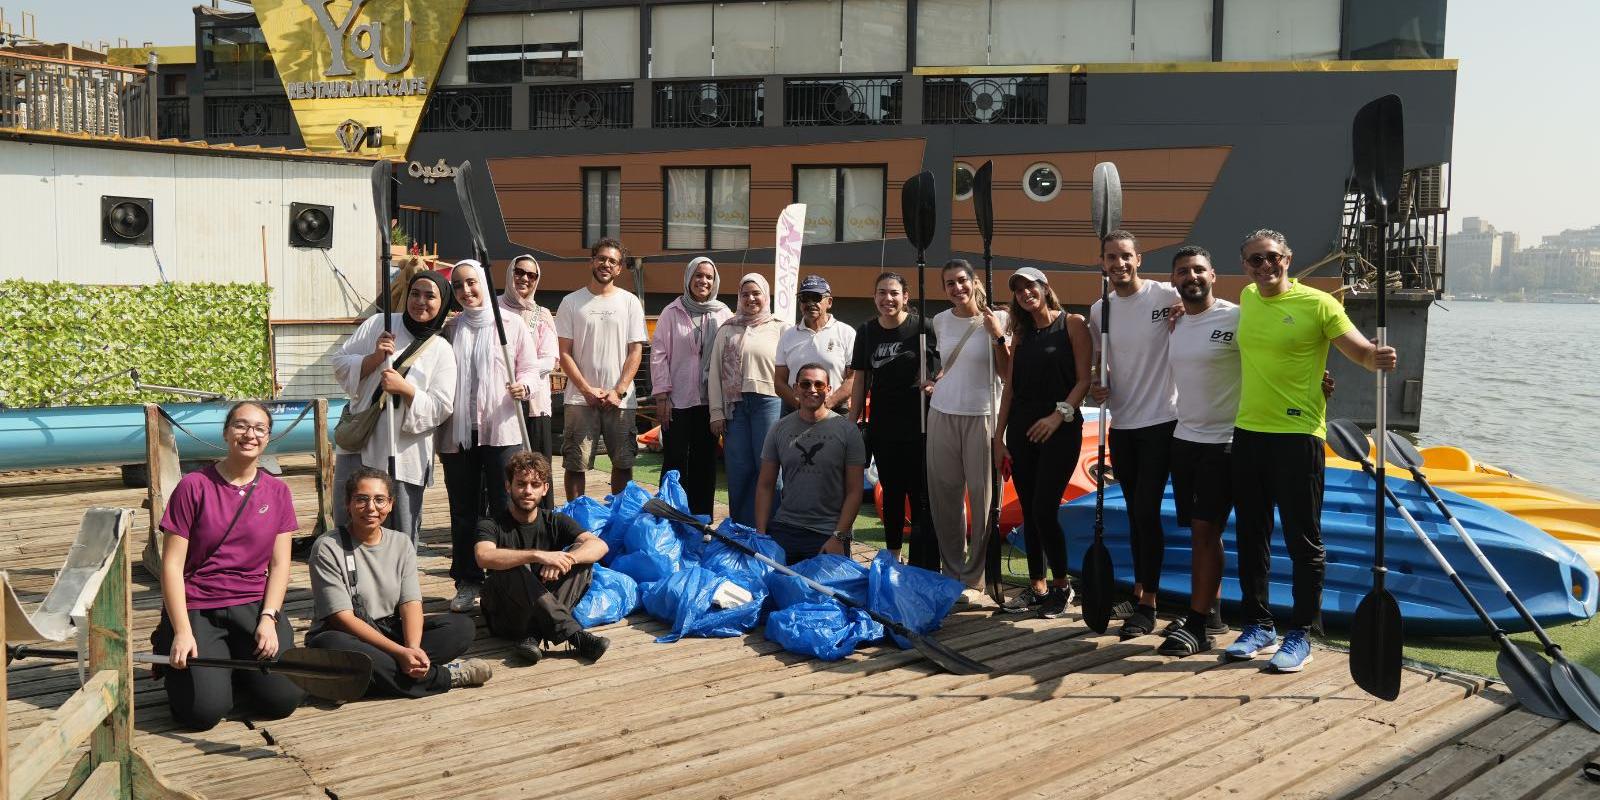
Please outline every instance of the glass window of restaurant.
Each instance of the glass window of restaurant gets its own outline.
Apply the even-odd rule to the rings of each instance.
[[[906,0],[782,0],[762,3],[703,3],[654,6],[651,11],[651,78],[689,78],[783,74],[824,74],[903,71],[905,64],[905,36]]]
[[[630,79],[638,75],[638,11],[635,7],[576,11],[562,11],[525,14],[489,14],[468,16],[465,25],[465,78],[472,83],[505,83],[586,80]],[[453,45],[440,81],[459,80],[458,50]]]
[[[218,25],[201,28],[203,80],[206,88],[212,90],[258,91],[263,90],[281,91],[281,83],[268,49],[262,29],[255,25],[232,26]]]
[[[1381,3],[1350,3],[1344,29],[1349,59],[1422,59],[1443,57],[1446,13],[1446,0],[1387,0]]]
[[[583,227],[583,246],[587,248],[600,238],[607,237],[620,238],[620,168],[586,168],[582,170],[584,210]]]
[[[670,168],[665,170],[666,248],[670,250],[719,250],[748,248],[750,173],[749,167],[716,167],[712,168]]]
[[[1340,0],[1224,0],[1222,43],[1222,58],[1226,61],[1331,60],[1340,57]]]
[[[804,244],[867,241],[874,241],[884,238],[885,166],[797,167],[795,171],[795,201],[806,204]]]
[[[1212,51],[1213,0],[986,0],[918,0],[917,57],[919,66],[1015,65],[1210,60]]]

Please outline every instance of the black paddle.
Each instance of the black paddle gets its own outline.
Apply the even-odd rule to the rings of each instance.
[[[1496,664],[1500,675],[1529,710],[1544,716],[1560,719],[1568,718],[1567,710],[1593,729],[1600,731],[1600,677],[1590,670],[1569,660],[1559,645],[1555,644],[1454,515],[1422,471],[1424,458],[1407,439],[1390,430],[1387,435],[1391,450],[1401,465],[1407,468],[1433,501],[1440,512],[1512,606],[1534,632],[1555,664],[1550,665],[1536,659],[1531,682],[1522,668],[1521,660],[1503,652]],[[1565,704],[1561,714],[1548,713],[1523,699],[1523,694],[1516,691],[1515,679],[1533,684],[1542,697],[1559,697]]]
[[[994,303],[992,280],[992,242],[994,230],[994,218],[992,202],[992,161],[986,161],[974,174],[972,194],[977,224],[983,241],[983,250],[985,295],[989,303]],[[1001,570],[1002,541],[999,533],[999,510],[1002,488],[998,463],[990,463],[991,501],[987,510],[987,538],[985,575],[988,592],[998,605],[1005,602]],[[995,419],[998,409],[991,390],[989,414],[991,420]],[[993,348],[989,346],[991,376],[994,371]],[[1004,433],[997,429],[994,434],[997,438]],[[990,447],[991,461],[994,450]]]
[[[905,181],[902,190],[902,219],[907,237],[916,252],[919,300],[919,365],[920,431],[926,434],[927,397],[920,387],[927,382],[927,327],[928,321],[925,291],[925,251],[930,245],[936,228],[935,184],[931,171],[923,170]]]
[[[371,173],[374,212],[378,223],[378,240],[381,264],[381,308],[384,334],[391,334],[392,293],[391,278],[392,257],[390,229],[391,211],[390,207],[391,165],[387,160],[374,161]],[[387,406],[384,411],[388,451],[387,468],[391,479],[398,479],[396,461],[396,431],[395,412],[398,407],[398,396],[391,404],[386,393],[378,399]],[[392,357],[385,365],[385,369],[393,367]]]
[[[911,642],[915,649],[946,672],[958,675],[986,674],[992,671],[990,667],[972,659],[912,630],[901,623],[868,607],[864,603],[799,574],[788,567],[730,537],[725,536],[706,523],[675,508],[660,498],[649,500],[642,509],[655,516],[694,527],[747,555],[753,557],[783,574],[799,578],[811,589],[834,599],[847,606],[862,610],[889,630]]]
[[[474,250],[475,258],[480,262],[487,302],[491,307],[508,381],[515,381],[515,371],[503,324],[498,299],[495,295],[492,270],[479,216],[476,211],[470,188],[472,170],[470,161],[463,161],[457,170],[454,180],[458,201],[462,209]],[[526,424],[520,424],[516,426],[520,432],[524,451],[533,452]],[[532,415],[525,397],[519,404],[524,419]],[[507,291],[515,291],[510,286]]]
[[[1400,98],[1391,94],[1369,102],[1357,112],[1352,126],[1352,147],[1355,176],[1364,194],[1378,206],[1377,345],[1382,348],[1387,342],[1386,320],[1387,244],[1388,210],[1397,203],[1404,163],[1403,126]],[[1399,695],[1403,637],[1400,607],[1384,586],[1386,574],[1384,563],[1385,518],[1383,492],[1375,492],[1375,530],[1373,588],[1358,606],[1353,620],[1349,662],[1352,677],[1358,686],[1377,697],[1391,701]],[[1376,423],[1379,430],[1387,430],[1387,372],[1380,369],[1376,375]],[[1381,436],[1377,446],[1376,480],[1380,487],[1385,485],[1385,460],[1384,445]]]
[[[291,648],[280,652],[277,659],[260,661],[248,660],[193,658],[188,660],[188,667],[209,667],[240,670],[249,670],[282,675],[310,694],[328,700],[347,701],[359,699],[365,695],[371,679],[372,665],[369,656],[358,652],[318,648]],[[8,663],[14,659],[35,658],[58,660],[76,660],[80,655],[74,650],[36,648],[25,645],[8,645],[6,649]],[[170,658],[165,655],[142,653],[131,656],[134,662],[169,666]]]
[[[1098,437],[1094,539],[1084,556],[1081,571],[1082,597],[1081,606],[1083,619],[1088,627],[1098,633],[1104,633],[1108,628],[1114,604],[1113,566],[1109,552],[1104,543],[1104,504],[1107,431],[1111,419],[1102,403],[1098,426]],[[1092,197],[1091,218],[1099,241],[1121,225],[1122,197],[1119,172],[1112,162],[1101,162],[1095,166],[1092,181]],[[1103,386],[1109,387],[1106,365],[1109,346],[1109,277],[1103,274],[1101,303],[1099,377]]]

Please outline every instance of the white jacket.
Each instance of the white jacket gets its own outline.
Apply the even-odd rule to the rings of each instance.
[[[451,344],[440,334],[435,334],[436,341],[429,342],[411,364],[406,379],[416,390],[415,398],[402,404],[396,427],[396,479],[412,485],[425,486],[431,484],[435,429],[449,418],[452,412],[456,380],[456,362]],[[351,412],[359,412],[369,406],[383,371],[382,364],[362,380],[360,374],[361,362],[372,353],[382,330],[382,315],[374,315],[362,323],[330,359],[334,374],[349,398]],[[360,453],[364,465],[384,470],[388,468],[387,422],[380,419],[372,435]],[[395,337],[396,358],[412,343],[413,337],[405,327],[400,312],[391,315],[391,330]],[[342,455],[348,451],[335,447]]]

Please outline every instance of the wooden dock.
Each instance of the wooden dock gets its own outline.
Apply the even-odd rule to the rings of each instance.
[[[1583,763],[1600,758],[1600,737],[1577,722],[1557,723],[1519,710],[1502,686],[1410,669],[1399,701],[1379,702],[1352,685],[1344,654],[1322,648],[1299,675],[1263,674],[1260,663],[1227,664],[1208,654],[1181,660],[1158,656],[1156,636],[1125,642],[1091,633],[1076,616],[1055,620],[995,618],[985,611],[965,608],[949,617],[938,638],[996,667],[990,676],[950,676],[891,646],[867,648],[840,662],[824,663],[787,654],[756,632],[742,638],[653,643],[667,627],[640,614],[602,631],[614,642],[604,659],[591,667],[558,653],[529,668],[509,658],[509,645],[482,632],[471,653],[496,664],[490,684],[421,700],[307,705],[286,720],[258,723],[229,719],[212,731],[190,734],[172,726],[160,685],[138,670],[136,740],[171,783],[211,798],[527,797],[608,798],[1035,797],[1039,798],[1320,797],[1597,798],[1600,786],[1582,778]],[[145,493],[121,487],[114,469],[0,475],[0,562],[28,606],[43,599],[85,509],[96,504],[138,508]],[[72,666],[24,661],[8,669],[7,724],[15,743],[77,688]],[[442,611],[450,594],[445,499],[438,486],[427,495],[421,564],[427,611]],[[134,567],[135,642],[146,647],[161,602],[151,577]],[[307,459],[285,458],[302,523],[310,530],[316,498]],[[297,562],[286,605],[300,635],[308,625],[311,602],[304,564]],[[149,520],[140,511],[131,537],[135,560]],[[66,777],[64,765],[44,785],[53,789]]]

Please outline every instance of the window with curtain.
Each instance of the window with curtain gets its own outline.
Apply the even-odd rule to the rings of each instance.
[[[712,75],[713,11],[711,4],[703,4],[654,6],[651,10],[651,55],[650,78],[702,77]]]
[[[633,79],[640,76],[639,61],[639,8],[609,8],[584,10],[582,18],[582,76],[584,80],[610,80]]]
[[[750,173],[749,167],[723,167],[719,168],[672,168],[665,170],[666,213],[666,248],[673,250],[722,250],[748,248]]]
[[[919,0],[917,10],[916,53],[918,66],[948,66],[983,65],[988,63],[987,53],[990,9],[988,0]]]
[[[467,41],[466,55],[468,80],[475,83],[514,83],[523,80],[523,14],[492,14],[468,17],[465,24]]]
[[[583,172],[584,197],[583,246],[587,248],[600,239],[606,237],[620,238],[620,168],[585,168]]]
[[[1297,60],[1330,60],[1338,58],[1340,49],[1340,0],[1225,0],[1223,15],[1222,58],[1227,61]]]
[[[838,73],[839,69],[841,6],[840,0],[790,0],[776,5],[774,43],[775,51],[775,72],[784,74]],[[718,72],[723,71],[719,63]]]
[[[886,166],[829,166],[825,167],[801,167],[796,169],[796,201],[807,205],[804,242],[808,244],[862,241],[875,241],[884,237],[884,198]]]
[[[713,7],[712,17],[713,43],[715,55],[714,75],[764,75],[774,72],[775,14],[774,3],[727,3]]]
[[[841,15],[842,73],[899,72],[904,70],[906,61],[906,0],[843,0]]]
[[[1209,61],[1212,56],[1213,18],[1213,0],[1138,0],[1134,7],[1132,60],[1146,62]]]

